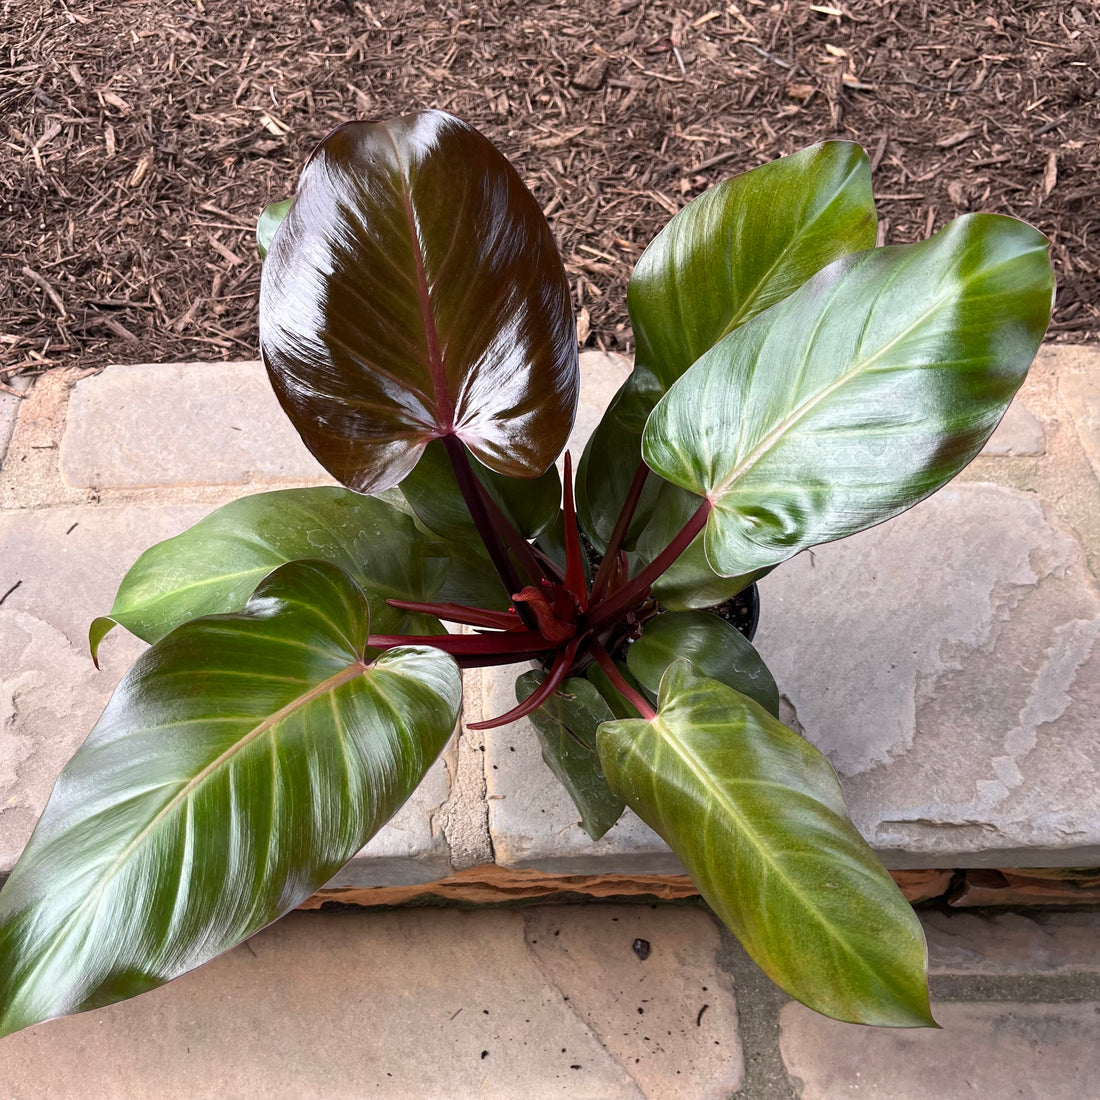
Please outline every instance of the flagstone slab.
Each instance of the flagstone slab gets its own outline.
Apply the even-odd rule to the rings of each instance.
[[[887,525],[799,556],[760,582],[762,612],[757,644],[784,693],[787,719],[824,751],[839,772],[854,821],[889,866],[1055,866],[1100,864],[1100,592],[1076,536],[1035,495],[981,482],[953,485]],[[508,865],[583,874],[599,859],[609,872],[637,871],[643,863],[675,872],[670,852],[643,824],[629,815],[596,844],[579,829],[576,811],[541,760],[532,729],[520,723],[487,736],[490,825],[498,860]],[[512,704],[508,670],[486,670],[488,709],[497,714]]]
[[[845,1100],[855,1097],[870,1100],[1032,1100],[1083,1100],[1097,1096],[1097,1004],[957,1003],[934,1005],[934,1013],[943,1030],[870,1028],[828,1020],[793,1002],[780,1013],[780,1045],[784,1064],[795,1083],[800,1100]]]
[[[102,489],[132,489],[166,486],[266,483],[319,483],[333,480],[309,453],[277,402],[261,362],[191,363],[114,366],[77,382],[70,399],[67,424],[60,448],[60,473],[69,486]]]

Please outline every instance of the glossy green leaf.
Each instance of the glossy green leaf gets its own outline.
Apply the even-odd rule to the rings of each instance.
[[[630,375],[615,395],[585,447],[576,473],[576,504],[578,518],[586,535],[601,552],[606,549],[633,478],[641,460],[641,437],[648,416],[665,391],[651,372],[637,363]],[[657,493],[661,484],[658,478],[650,476],[623,545],[629,550],[653,513]]]
[[[398,611],[385,604],[387,597],[426,603],[436,596],[447,569],[447,549],[417,529],[412,519],[386,502],[333,486],[268,492],[246,497],[221,507],[183,533],[145,550],[125,576],[109,615],[94,621],[89,637],[94,656],[105,633],[117,622],[147,642],[155,642],[180,624],[201,616],[238,611],[265,575],[289,561],[308,558],[329,561],[349,573],[366,592],[376,633],[434,633],[442,629],[435,618]]]
[[[652,585],[652,594],[662,606],[670,610],[689,610],[713,607],[735,596],[753,582],[759,574],[755,572],[732,577],[722,577],[715,573],[708,560],[704,548],[704,537],[702,532]],[[651,480],[659,486],[652,514],[637,540],[635,549],[642,562],[649,562],[673,540],[699,506],[698,497],[654,476]]]
[[[272,203],[265,207],[258,218],[256,230],[257,246],[261,260],[265,259],[276,231],[284,220],[293,203],[292,198]]]
[[[994,214],[960,217],[924,243],[871,250],[839,260],[783,301],[730,335],[706,354],[673,386],[651,415],[642,438],[646,462],[664,478],[713,502],[704,537],[707,559],[720,575],[742,574],[776,564],[803,549],[851,534],[903,511],[953,478],[982,448],[1026,374],[1049,321],[1053,284],[1045,237],[1026,224]]]
[[[328,880],[407,799],[445,744],[454,726],[460,702],[460,674],[452,658],[432,648],[393,649],[374,659],[365,649],[370,615],[362,593],[346,573],[324,562],[294,562],[266,578],[240,614],[210,617],[181,626],[146,652],[125,676],[93,731],[62,773],[36,830],[0,895],[0,1035],[52,1017],[112,1003],[155,987],[211,959],[299,904]]]
[[[417,517],[426,528],[445,539],[464,541],[479,545],[481,541],[442,443],[435,441],[426,448],[415,468],[401,483],[400,490]],[[552,466],[542,475],[533,479],[513,479],[490,471],[475,459],[471,459],[471,467],[497,506],[521,534],[530,540],[550,525],[559,513],[562,496],[561,482],[556,467]]]
[[[662,679],[657,717],[605,723],[598,734],[598,748],[610,786],[674,849],[705,898],[765,972],[788,993],[816,1011],[841,1020],[895,1026],[933,1026],[926,984],[926,950],[919,920],[850,821],[836,776],[822,754],[751,700],[728,687],[698,674],[686,659],[673,662]]]
[[[617,822],[625,807],[623,800],[608,787],[595,747],[598,725],[615,717],[595,686],[584,678],[574,677],[566,680],[550,699],[528,717],[538,736],[544,761],[568,792],[580,815],[582,826],[593,840],[598,840]],[[534,692],[544,678],[544,674],[532,671],[521,676],[516,683],[517,699],[522,700]]]
[[[472,127],[436,110],[379,123],[349,123],[337,128],[317,147],[303,172],[294,204],[276,235],[264,265],[260,301],[260,349],[280,401],[313,454],[341,483],[363,493],[396,485],[413,469],[428,441],[455,434],[485,466],[511,477],[535,477],[549,468],[569,436],[579,389],[576,336],[566,275],[542,210],[503,155]]]
[[[504,608],[510,604],[510,594],[504,590],[466,505],[442,442],[433,441],[425,449],[416,467],[401,483],[399,489],[416,518],[429,531],[446,541],[450,562],[437,599],[490,608]],[[522,535],[530,539],[550,525],[560,514],[561,482],[555,465],[537,478],[520,480],[493,473],[471,456],[471,467],[498,507]]]
[[[779,715],[779,692],[774,679],[752,644],[734,626],[713,614],[696,612],[671,612],[654,617],[645,624],[641,637],[631,645],[626,654],[628,668],[647,691],[655,697],[665,670],[679,657],[687,658],[700,674],[729,686],[754,700],[776,719]]]
[[[648,415],[666,390],[697,358],[734,329],[793,292],[821,268],[840,257],[875,245],[876,221],[868,160],[861,147],[844,142],[827,142],[761,166],[717,185],[681,210],[645,250],[630,280],[628,304],[637,344],[635,370],[615,398],[584,451],[577,478],[578,513],[591,540],[602,549],[606,544],[641,456],[641,435]],[[728,591],[707,568],[700,552],[689,575],[689,561],[680,564],[681,580],[667,583],[670,590],[717,585],[719,591]],[[655,512],[656,479],[651,478],[626,542],[628,550]],[[706,606],[696,601],[681,606]]]
[[[820,269],[843,255],[875,246],[877,228],[869,162],[861,146],[832,140],[766,164],[726,181],[695,199],[669,222],[642,254],[629,283],[628,306],[637,347],[636,358],[655,374],[665,390],[705,352],[740,325],[789,295]]]

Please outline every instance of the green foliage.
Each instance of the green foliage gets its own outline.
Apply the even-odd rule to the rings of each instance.
[[[539,662],[517,680],[518,707],[481,727],[530,717],[546,763],[574,800],[583,829],[599,839],[629,805],[673,847],[714,909],[776,982],[806,1004],[840,1019],[897,1026],[931,1025],[920,924],[849,819],[835,775],[817,750],[779,722],[779,690],[757,652],[714,608],[802,549],[850,534],[905,510],[953,477],[984,445],[1023,379],[1048,322],[1053,289],[1045,239],[1022,222],[982,214],[959,219],[922,244],[876,249],[869,163],[859,147],[830,141],[734,178],[695,200],[671,221],[638,262],[628,293],[638,362],[585,448],[574,485],[569,455],[562,482],[553,466],[573,424],[579,382],[568,282],[540,209],[505,158],[473,128],[436,111],[338,127],[310,157],[293,203],[275,203],[261,215],[261,351],[282,408],[340,487],[260,494],[223,507],[185,533],[149,549],[127,573],[110,613],[91,624],[92,651],[116,623],[151,642],[60,779],[27,849],[0,895],[0,1033],[133,995],[187,971],[265,925],[320,887],[404,802],[447,740],[459,711],[461,667]],[[446,634],[443,620],[477,629]]]

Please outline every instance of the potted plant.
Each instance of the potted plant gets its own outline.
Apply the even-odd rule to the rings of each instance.
[[[669,842],[715,911],[777,983],[805,1004],[840,1019],[900,1026],[931,1025],[920,924],[848,817],[836,777],[821,753],[778,721],[778,689],[749,642],[713,609],[798,552],[884,521],[941,487],[979,452],[1023,379],[1048,323],[1053,288],[1045,238],[1024,223],[990,214],[962,217],[921,243],[878,249],[868,158],[857,145],[829,141],[722,183],[679,212],[639,260],[628,293],[638,361],[573,470],[567,454],[563,485],[553,465],[570,431],[578,392],[577,346],[567,280],[543,213],[504,157],[472,127],[436,111],[336,128],[309,157],[293,204],[277,204],[262,217],[261,351],[279,400],[309,448],[341,486],[257,494],[221,508],[187,532],[147,550],[126,575],[110,614],[91,625],[92,652],[116,623],[150,642],[59,779],[30,843],[0,895],[0,1033],[135,995],[187,971],[260,929],[319,889],[405,801],[449,737],[460,710],[462,667],[520,664],[518,706],[484,726],[532,715],[547,760],[566,785],[591,836],[601,836],[628,805]]]

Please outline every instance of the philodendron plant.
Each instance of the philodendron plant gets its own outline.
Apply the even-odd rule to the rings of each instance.
[[[92,652],[116,623],[150,643],[59,780],[25,852],[0,895],[0,1032],[123,999],[172,979],[243,940],[321,888],[408,798],[448,739],[460,712],[461,668],[519,664],[518,706],[478,728],[531,718],[546,761],[565,785],[590,836],[600,837],[628,806],[669,842],[714,910],[776,983],[808,1006],[840,1019],[899,1026],[931,1025],[920,924],[848,817],[837,778],[822,754],[778,719],[778,688],[749,642],[715,609],[793,554],[885,521],[938,489],[979,453],[1024,377],[1048,323],[1053,287],[1045,238],[1007,216],[965,215],[919,244],[878,248],[868,158],[857,145],[829,141],[731,179],[694,200],[658,235],[637,264],[627,293],[637,361],[573,470],[566,454],[564,484],[554,466],[571,430],[580,382],[569,286],[546,219],[512,167],[478,131],[440,112],[338,127],[312,153],[293,201],[269,208],[262,219],[261,352],[280,402],[310,450],[341,485],[265,493],[241,499],[143,554],[125,577],[110,615],[91,625]]]

